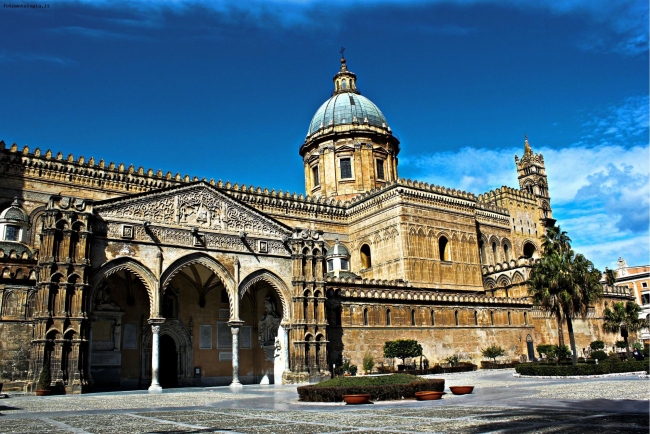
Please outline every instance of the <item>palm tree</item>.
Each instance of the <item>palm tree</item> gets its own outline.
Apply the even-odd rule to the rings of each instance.
[[[529,277],[529,292],[534,302],[557,319],[559,325],[566,322],[570,340],[570,344],[573,355],[573,365],[577,364],[577,352],[573,327],[573,319],[577,317],[584,318],[588,311],[589,306],[602,296],[602,287],[599,281],[602,275],[587,258],[580,254],[576,255],[570,247],[570,239],[566,233],[562,231],[558,225],[548,229],[543,242],[544,251],[540,260],[534,264]],[[560,337],[560,346],[564,340]]]
[[[613,309],[605,308],[603,316],[604,316],[603,331],[610,333],[620,333],[626,345],[626,355],[629,360],[630,354],[628,339],[628,333],[637,331],[644,326],[644,319],[638,317],[642,309],[635,301],[628,301],[625,303],[623,302],[613,303]]]
[[[614,271],[606,267],[605,270],[604,274],[606,283],[606,285],[612,288],[613,289],[615,285],[616,281],[616,275]]]

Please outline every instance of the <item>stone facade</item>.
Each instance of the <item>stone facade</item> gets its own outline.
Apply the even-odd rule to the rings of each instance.
[[[384,341],[400,338],[418,339],[430,364],[462,352],[478,363],[482,348],[495,342],[506,349],[510,358],[532,357],[531,349],[538,343],[558,343],[565,334],[553,320],[530,303],[526,283],[532,264],[539,256],[544,229],[553,222],[543,157],[533,152],[526,138],[522,159],[515,157],[520,183],[519,189],[505,187],[479,195],[397,177],[399,145],[378,108],[356,91],[356,78],[343,59],[332,98],[318,110],[300,152],[304,160],[306,194],[290,193],[115,164],[0,143],[0,226],[3,239],[0,243],[0,358],[5,376],[9,368],[23,370],[31,391],[45,363],[52,369],[52,386],[69,393],[103,389],[123,389],[224,384],[321,381],[345,358],[359,365],[366,352],[381,360]],[[601,336],[602,305],[594,306],[585,320],[575,320],[576,339],[580,349]],[[620,289],[606,293],[605,301],[631,298],[630,292]]]

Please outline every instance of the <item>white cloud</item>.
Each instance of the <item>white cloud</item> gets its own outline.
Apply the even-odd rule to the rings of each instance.
[[[534,153],[543,153],[545,162],[554,217],[573,240],[573,248],[589,257],[601,270],[605,266],[614,267],[618,256],[624,256],[629,264],[647,264],[649,252],[650,199],[650,150],[648,144],[648,96],[627,99],[620,105],[611,107],[603,114],[592,117],[584,126],[590,129],[583,139],[571,147],[560,149],[538,147],[531,141]],[[401,164],[406,170],[417,174],[418,180],[465,190],[478,194],[506,185],[519,188],[513,156],[523,153],[523,145],[519,148],[496,149],[464,148],[454,152],[446,152],[402,159]]]

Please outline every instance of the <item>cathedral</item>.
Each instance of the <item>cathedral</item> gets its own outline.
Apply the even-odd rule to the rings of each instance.
[[[316,111],[299,151],[304,163],[305,194],[299,194],[242,184],[217,182],[89,158],[0,143],[0,368],[25,371],[26,390],[33,390],[44,366],[51,367],[51,386],[62,393],[80,393],[94,390],[147,389],[153,392],[169,387],[316,382],[330,377],[333,368],[346,360],[359,365],[367,353],[380,363],[384,342],[400,338],[417,339],[431,365],[457,353],[478,364],[482,349],[494,343],[505,348],[509,359],[532,360],[535,345],[561,341],[565,332],[555,319],[532,304],[525,285],[532,265],[539,256],[544,229],[554,224],[543,155],[535,153],[525,138],[522,157],[514,156],[519,185],[478,194],[398,177],[399,142],[379,108],[357,90],[357,78],[342,57],[331,95]],[[573,323],[579,349],[602,337],[600,323],[605,304],[632,298],[629,293],[606,290],[602,303],[590,308],[588,316]]]

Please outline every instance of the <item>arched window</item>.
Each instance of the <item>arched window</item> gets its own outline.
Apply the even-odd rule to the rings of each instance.
[[[490,311],[490,315],[491,325],[495,326],[494,316],[494,312],[492,311]]]
[[[3,316],[17,316],[17,297],[13,292],[9,292],[5,297],[4,304],[4,311]]]
[[[528,323],[528,321],[527,312],[524,312],[524,324],[527,325]]]
[[[416,325],[415,310],[411,310],[411,325],[414,326]]]
[[[504,244],[503,247],[505,258],[506,261],[510,261],[512,259],[510,254],[510,250],[508,244]]]
[[[442,236],[441,236],[439,240],[439,256],[441,261],[450,261],[449,247],[449,243],[446,237]]]
[[[370,248],[368,244],[365,244],[361,247],[360,252],[361,264],[363,269],[370,268],[372,265],[371,254]]]
[[[492,245],[492,249],[494,264],[497,264],[499,261],[496,242],[493,242]]]
[[[457,310],[456,310],[454,314],[455,316],[455,323],[457,327],[459,324],[459,314]]]
[[[533,258],[534,255],[536,250],[535,246],[530,242],[525,242],[523,250],[523,254],[525,258]]]
[[[486,264],[484,244],[482,240],[479,240],[479,252],[480,260],[482,264]]]
[[[391,313],[390,309],[387,309],[386,312],[386,325],[391,325]]]
[[[435,317],[434,310],[431,310],[430,314],[431,324],[433,327],[435,324]]]
[[[340,258],[341,268],[341,270],[349,270],[349,263],[348,259]]]
[[[312,176],[313,186],[314,188],[320,185],[319,173],[319,169],[318,165],[316,165],[312,167]]]
[[[509,312],[507,313],[508,317],[508,324],[511,325],[512,323],[511,316],[511,312]]]
[[[478,325],[478,312],[476,311],[474,311],[474,315],[475,325]]]
[[[368,325],[368,309],[366,308],[364,308],[363,313],[363,325],[366,326]]]
[[[347,82],[344,78],[342,81],[342,89],[346,89],[347,87]]]
[[[327,262],[327,271],[329,272],[333,271],[333,264],[334,260],[333,259],[329,259]]]

